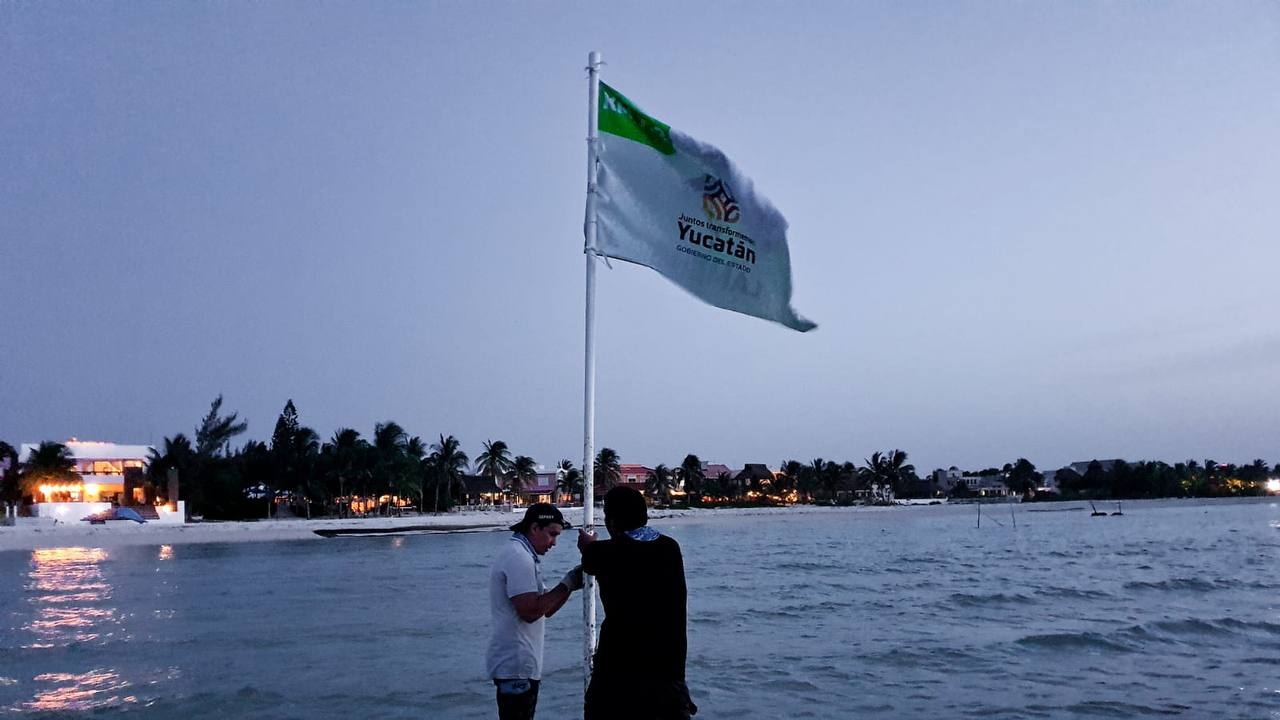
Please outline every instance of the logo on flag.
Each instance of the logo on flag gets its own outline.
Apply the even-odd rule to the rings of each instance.
[[[722,180],[710,174],[705,175],[703,206],[709,220],[730,223],[737,223],[741,216],[740,209],[727,184]]]

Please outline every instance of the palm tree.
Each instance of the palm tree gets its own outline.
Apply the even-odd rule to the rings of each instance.
[[[360,435],[358,431],[350,428],[339,428],[321,450],[321,457],[324,470],[322,475],[333,483],[329,486],[331,495],[340,499],[338,507],[340,517],[351,507],[347,496],[347,483],[351,482],[355,486],[362,486],[368,477],[368,462],[370,454],[370,446]]]
[[[889,502],[895,494],[904,494],[907,484],[915,479],[915,466],[906,463],[907,453],[899,449],[895,449],[886,454],[876,451],[867,461],[867,467],[860,472],[873,484],[873,490],[880,502]]]
[[[533,457],[521,455],[514,459],[511,473],[509,490],[514,495],[518,495],[522,489],[531,485],[537,480],[537,466]]]
[[[907,494],[911,485],[918,479],[914,465],[907,463],[908,452],[896,448],[888,454],[891,486],[896,494]]]
[[[701,461],[696,454],[687,454],[677,471],[687,498],[700,498],[705,478]]]
[[[567,459],[561,459],[557,465],[557,469],[562,471],[556,485],[556,489],[563,502],[563,497],[567,495],[571,504],[575,496],[582,494],[584,487],[584,481],[581,471],[575,467],[573,462]]]
[[[40,485],[48,483],[62,483],[79,481],[80,477],[74,472],[75,464],[74,458],[67,446],[61,443],[45,441],[38,445],[23,464],[19,478],[22,496],[35,495]]]
[[[620,458],[617,452],[610,448],[603,448],[596,456],[593,464],[594,476],[600,483],[605,492],[613,488],[619,481],[621,477],[621,467]]]
[[[398,484],[396,488],[396,494],[401,497],[417,495],[418,500],[417,504],[420,514],[426,498],[426,484],[428,480],[427,456],[428,446],[418,435],[407,438],[403,451],[401,472],[397,474]]]
[[[373,466],[373,494],[379,497],[385,493],[389,495],[405,484],[403,477],[406,469],[406,447],[409,439],[403,428],[393,421],[375,424],[374,439],[372,444]]]
[[[664,464],[659,464],[647,476],[645,481],[646,489],[656,503],[660,497],[665,505],[670,505],[671,492],[675,486],[675,474]]]
[[[476,457],[475,462],[477,474],[490,478],[495,488],[500,488],[499,478],[505,478],[513,471],[514,466],[508,446],[503,440],[490,440],[483,443],[484,450]]]
[[[880,451],[874,451],[871,457],[865,460],[866,466],[858,472],[867,482],[871,489],[873,498],[877,501],[887,499],[886,486],[890,484],[888,476],[888,464],[887,460]]]
[[[804,464],[793,459],[782,462],[777,480],[777,484],[780,491],[788,491],[793,490],[800,491],[801,487],[801,479],[804,472]]]
[[[813,502],[817,496],[820,489],[818,478],[818,473],[814,466],[809,464],[805,464],[798,461],[788,461],[787,465],[790,467],[792,462],[799,466],[796,472],[796,487],[799,494],[809,502]]]
[[[815,489],[820,490],[827,501],[836,502],[841,486],[841,481],[844,469],[834,461],[828,461],[821,458],[815,458],[812,463],[812,480]]]
[[[428,461],[435,480],[435,502],[433,507],[436,512],[440,512],[440,489],[443,484],[447,501],[452,499],[453,489],[468,465],[469,459],[465,452],[461,451],[458,439],[451,435],[447,437],[441,434],[438,442],[432,445]]]
[[[171,438],[163,438],[163,453],[153,448],[150,452],[146,475],[149,482],[156,487],[167,487],[169,472],[175,472],[179,485],[179,495],[189,498],[200,494],[197,483],[199,459],[189,440],[181,432]],[[170,496],[169,501],[175,503],[182,498]]]

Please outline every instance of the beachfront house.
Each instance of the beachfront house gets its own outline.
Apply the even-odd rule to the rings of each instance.
[[[458,499],[461,506],[471,508],[490,508],[503,503],[503,492],[493,479],[487,476],[464,474],[459,479]]]
[[[146,445],[127,445],[108,442],[81,441],[74,438],[64,443],[74,463],[73,470],[75,477],[62,482],[42,484],[35,489],[35,503],[32,507],[32,515],[67,521],[77,521],[88,515],[110,510],[119,506],[134,506],[148,520],[170,523],[183,523],[185,518],[185,504],[179,501],[158,505],[156,497],[147,491],[144,475],[153,447]],[[19,464],[24,463],[39,446],[38,442],[20,445]]]
[[[733,476],[732,480],[733,488],[731,495],[738,497],[745,497],[749,499],[755,499],[768,493],[775,480],[774,474],[765,464],[757,463],[747,463],[740,472]]]
[[[618,481],[615,486],[628,487],[640,492],[640,495],[644,495],[644,487],[645,479],[649,477],[649,473],[653,473],[653,468],[643,465],[637,465],[632,462],[622,462],[618,467]],[[596,472],[594,479],[595,502],[604,502],[604,493],[608,491],[604,486],[604,479]]]
[[[552,503],[556,502],[557,488],[565,473],[564,469],[557,469],[550,471],[541,471],[537,473],[534,480],[522,486],[517,494],[517,504],[529,504],[541,502]]]

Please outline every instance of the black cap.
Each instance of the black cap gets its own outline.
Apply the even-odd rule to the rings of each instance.
[[[517,532],[525,532],[531,525],[536,523],[542,526],[553,522],[561,525],[565,530],[572,527],[564,518],[559,508],[549,503],[535,503],[528,507],[522,520],[514,525],[510,526],[510,530]]]

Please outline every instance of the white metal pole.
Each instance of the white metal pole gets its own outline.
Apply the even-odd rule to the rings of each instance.
[[[587,153],[588,162],[585,231],[585,253],[586,272],[584,392],[583,528],[589,532],[594,532],[594,419],[595,363],[594,333],[595,317],[596,233],[596,206],[599,68],[602,63],[599,51],[590,51],[589,56],[589,99]],[[583,599],[584,647],[584,693],[591,674],[592,658],[596,643],[596,590],[594,578],[587,574],[584,578]]]

